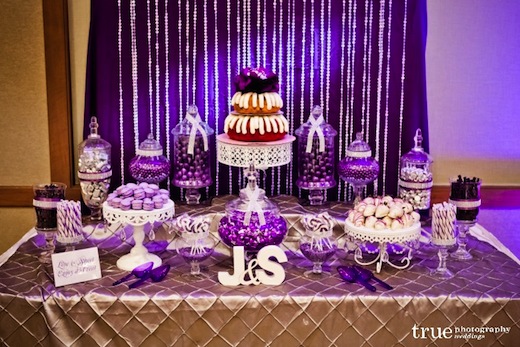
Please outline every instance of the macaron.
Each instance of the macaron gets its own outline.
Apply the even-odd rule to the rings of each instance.
[[[150,188],[146,188],[145,187],[144,192],[147,198],[152,198],[155,194],[154,190]]]
[[[141,210],[143,207],[143,201],[138,199],[136,199],[132,201],[132,209],[135,210]]]
[[[163,199],[163,203],[165,203],[166,204],[169,200],[169,195],[162,194],[159,196]]]
[[[154,209],[155,208],[155,204],[152,199],[148,198],[147,198],[143,200],[143,209],[147,211],[150,211]]]
[[[143,189],[146,188],[150,187],[148,186],[150,185],[146,182],[140,182],[138,186]]]
[[[134,189],[138,187],[138,185],[134,183],[129,183],[125,186],[132,189]]]
[[[138,188],[134,190],[133,194],[136,199],[144,199],[146,197],[145,192],[142,188]]]
[[[162,201],[163,200],[157,200],[159,201],[154,201],[154,205],[155,209],[159,209],[163,208],[164,204]]]
[[[115,197],[117,198],[113,198],[111,202],[111,203],[110,207],[111,206],[115,208],[120,208],[122,200],[121,198]]]
[[[124,197],[126,197],[124,198],[129,197],[133,195],[133,190],[131,188],[125,187],[126,188],[122,189],[120,196]]]
[[[152,184],[148,184],[148,188],[153,189],[156,194],[159,190],[159,186],[156,184],[150,183]]]
[[[122,201],[121,202],[121,206],[120,208],[125,211],[130,210],[131,204],[132,203],[128,200],[124,200]]]
[[[159,189],[158,194],[163,194],[169,196],[169,194],[170,194],[168,190],[164,189]]]

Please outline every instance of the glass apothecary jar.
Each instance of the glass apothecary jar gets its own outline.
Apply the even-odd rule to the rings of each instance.
[[[185,118],[178,123],[172,130],[173,138],[173,173],[172,185],[186,189],[186,200],[187,204],[198,204],[200,200],[199,188],[208,187],[213,183],[211,169],[209,143],[214,131],[208,124],[202,121],[197,108],[195,105],[191,105]]]
[[[152,134],[149,134],[146,140],[141,143],[136,153],[136,156],[130,161],[129,168],[131,176],[138,182],[143,182],[157,184],[157,185],[168,177],[170,173],[170,162],[163,154],[163,149],[159,142],[155,140]]]
[[[432,174],[432,165],[433,161],[430,155],[423,150],[422,143],[423,139],[421,129],[417,129],[414,139],[415,143],[414,147],[407,153],[402,156],[400,160],[399,185],[399,197],[405,201],[410,203],[424,217],[428,212],[431,202],[431,191],[433,183]]]
[[[277,205],[266,198],[264,190],[259,188],[256,183],[256,177],[254,168],[247,171],[248,186],[240,191],[239,198],[231,201],[226,204],[225,211],[225,215],[221,220],[218,229],[219,235],[223,243],[230,247],[237,246],[244,246],[245,251],[255,252],[268,245],[277,245],[281,244],[287,232],[287,225],[285,219],[280,216],[280,211]]]
[[[111,144],[101,138],[98,132],[98,123],[96,117],[91,117],[90,128],[90,133],[86,139],[78,145],[78,177],[80,181],[81,192],[84,203],[91,211],[90,221],[100,221],[102,218],[102,205],[107,199],[112,175],[111,158]]]
[[[372,152],[370,147],[363,139],[363,134],[359,131],[356,135],[356,139],[348,146],[346,153],[346,157],[339,162],[338,167],[338,172],[341,179],[353,186],[355,196],[354,205],[361,201],[363,188],[368,184],[374,181],[379,176],[379,164],[377,160],[372,157]]]
[[[336,186],[334,162],[335,160],[335,153],[334,138],[337,134],[336,130],[329,124],[325,122],[321,106],[314,106],[311,114],[308,120],[295,131],[298,141],[298,178],[296,182],[298,187],[305,190],[309,190],[309,201],[311,205],[322,205],[326,200],[326,190]]]

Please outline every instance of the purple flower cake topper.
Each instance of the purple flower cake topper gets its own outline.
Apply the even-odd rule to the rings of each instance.
[[[249,67],[241,70],[240,74],[235,77],[235,87],[237,92],[239,91],[243,93],[252,92],[258,93],[271,92],[279,92],[278,77],[274,72],[262,67],[254,68]]]

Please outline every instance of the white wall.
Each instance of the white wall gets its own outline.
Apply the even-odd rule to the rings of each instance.
[[[448,184],[449,177],[461,173],[467,175],[481,177],[486,185],[520,185],[520,4],[519,0],[504,0],[498,1],[480,0],[430,1],[428,3],[428,32],[426,57],[430,140],[430,151],[434,158],[434,179],[436,184]]]

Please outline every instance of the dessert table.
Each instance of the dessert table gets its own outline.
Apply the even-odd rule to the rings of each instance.
[[[147,247],[173,268],[162,282],[149,282],[131,291],[126,284],[112,286],[113,282],[128,273],[117,268],[116,261],[131,248],[131,233],[124,229],[103,240],[87,240],[80,248],[97,245],[101,261],[102,279],[56,288],[53,281],[52,266],[39,263],[37,246],[45,241],[36,236],[24,242],[0,268],[0,344],[7,346],[171,346],[362,346],[392,346],[446,346],[513,346],[520,336],[520,265],[490,245],[470,236],[468,246],[475,260],[464,262],[449,259],[448,266],[455,274],[454,279],[442,281],[429,276],[429,271],[437,265],[436,249],[423,243],[416,253],[409,268],[400,270],[384,265],[378,276],[395,288],[389,292],[378,286],[374,294],[358,284],[345,283],[337,274],[335,266],[353,264],[353,254],[341,250],[329,265],[333,275],[320,281],[308,280],[302,273],[313,265],[297,251],[297,242],[303,231],[300,219],[304,213],[320,211],[317,207],[301,206],[295,197],[282,196],[274,198],[290,228],[283,247],[289,259],[284,265],[286,276],[284,283],[278,286],[226,287],[217,282],[217,272],[233,269],[230,249],[220,243],[211,258],[203,263],[210,277],[196,282],[188,282],[180,275],[189,271],[189,267],[171,246],[172,235],[162,226],[158,228],[154,242],[144,240]],[[214,218],[210,229],[214,233],[224,210],[224,204],[233,197],[214,198],[211,205],[189,206],[176,205],[176,216],[186,212],[194,215],[209,214]],[[343,241],[343,223],[348,205],[331,202],[325,209],[338,220],[333,232]],[[453,331],[449,338],[437,333],[448,328]],[[119,237],[124,231],[126,238]]]

